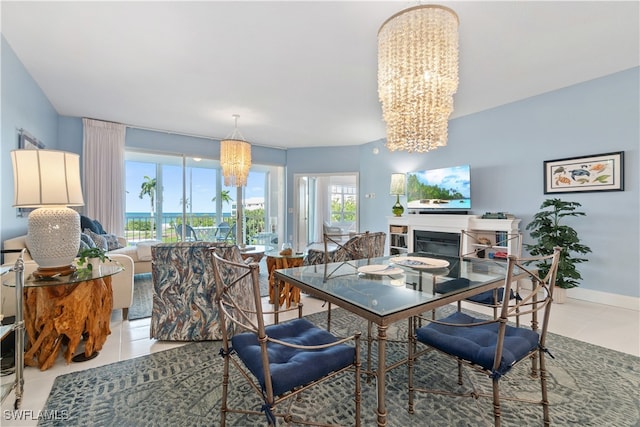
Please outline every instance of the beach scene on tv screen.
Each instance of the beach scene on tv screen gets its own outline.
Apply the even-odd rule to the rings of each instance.
[[[407,174],[407,201],[409,209],[441,209],[445,210],[454,209],[470,209],[471,205],[470,190],[470,169],[468,165],[414,172]]]

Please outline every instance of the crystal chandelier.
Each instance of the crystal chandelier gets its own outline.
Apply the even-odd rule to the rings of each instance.
[[[437,5],[422,5],[406,9],[392,16],[382,24],[378,33],[378,90],[383,112],[383,118],[387,126],[387,146],[391,151],[404,150],[411,152],[426,152],[447,144],[448,119],[453,110],[453,95],[458,89],[458,18],[456,13],[449,8]]]
[[[247,182],[247,178],[251,164],[251,145],[244,140],[237,127],[237,123],[239,115],[234,113],[235,123],[235,128],[232,134],[227,138],[221,141],[221,151],[220,158],[225,187],[240,187],[245,186]]]

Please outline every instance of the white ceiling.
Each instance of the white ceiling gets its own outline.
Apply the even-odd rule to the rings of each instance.
[[[380,25],[391,15],[418,2],[317,2],[217,2],[19,2],[1,1],[2,33],[60,115],[94,118],[167,131],[217,138],[227,137],[233,129],[233,114],[240,114],[238,129],[253,144],[277,147],[301,147],[363,144],[386,137],[377,92],[377,32]],[[456,10],[460,20],[460,85],[454,100],[454,117],[459,117],[640,65],[639,2],[548,2],[544,1],[484,2],[453,2],[440,2]]]

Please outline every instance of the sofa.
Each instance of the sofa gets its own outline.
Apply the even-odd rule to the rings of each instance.
[[[151,273],[151,255],[150,246],[160,242],[152,240],[137,242],[134,246],[129,246],[126,239],[107,232],[99,221],[88,217],[84,215],[80,215],[80,222],[83,235],[83,242],[85,237],[90,244],[94,244],[102,248],[112,254],[123,254],[132,258],[135,265],[134,274]]]
[[[125,255],[132,259],[133,265],[132,274],[151,273],[151,246],[160,242],[154,241],[143,241],[139,242],[135,245],[129,246],[127,240],[118,236],[118,241],[120,242],[121,248],[105,252],[110,258],[113,255]],[[26,235],[22,235],[14,238],[5,240],[3,245],[3,249],[22,249],[26,247]],[[5,263],[13,263],[17,258],[17,254],[7,254],[5,257]],[[25,260],[32,260],[27,251],[25,255]]]
[[[135,268],[135,264],[133,258],[128,256],[126,251],[115,250],[107,253],[109,258],[122,264],[125,270],[117,274],[112,277],[113,299],[113,309],[122,309],[123,319],[127,320],[128,314],[128,309],[131,305],[133,301],[133,291]],[[11,316],[15,315],[15,294],[11,288],[6,287],[2,287],[1,293],[2,297],[1,308],[3,316]],[[3,249],[22,249],[26,247],[26,236],[27,235],[5,240],[3,244]],[[37,265],[26,250],[24,257],[25,263],[25,278],[29,274],[37,269]],[[6,253],[4,259],[4,265],[13,265],[18,258],[20,253]],[[151,263],[149,259],[149,271]]]

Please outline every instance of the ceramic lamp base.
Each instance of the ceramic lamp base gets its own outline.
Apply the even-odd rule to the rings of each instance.
[[[392,212],[395,216],[399,217],[403,215],[404,210],[403,206],[400,204],[399,199],[399,195],[397,195],[397,199],[395,204],[394,204],[392,208]]]
[[[80,218],[77,212],[64,206],[54,206],[39,208],[30,213],[28,220],[28,228],[26,244],[32,258],[43,271],[58,268],[67,268],[72,264],[78,252],[80,243]]]

